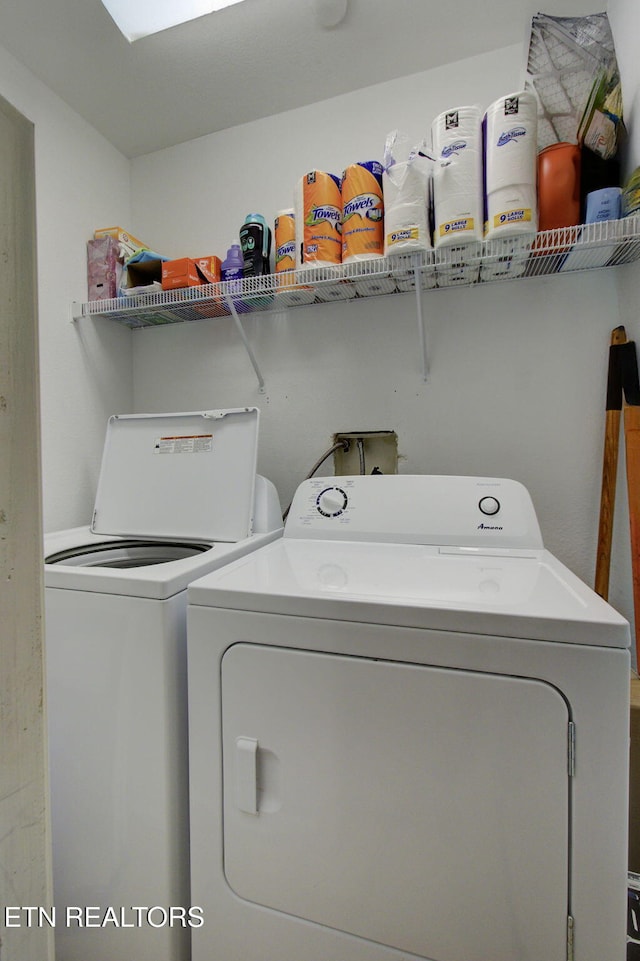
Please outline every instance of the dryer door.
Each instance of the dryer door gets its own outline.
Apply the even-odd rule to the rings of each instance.
[[[556,689],[541,681],[238,643],[223,658],[224,867],[228,883],[241,898],[423,957],[445,961],[565,961],[569,872],[569,781],[567,771],[568,706]]]

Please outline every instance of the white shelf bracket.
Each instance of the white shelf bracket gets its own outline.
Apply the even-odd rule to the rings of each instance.
[[[416,305],[418,328],[420,343],[420,352],[422,360],[422,373],[424,382],[428,382],[428,360],[427,341],[423,314],[422,291],[420,272],[420,259],[417,255],[414,259],[414,274],[416,297]]]
[[[239,334],[249,357],[258,381],[260,393],[265,393],[265,382],[252,349],[239,318],[233,301],[233,297],[225,293],[225,301],[229,309]]]

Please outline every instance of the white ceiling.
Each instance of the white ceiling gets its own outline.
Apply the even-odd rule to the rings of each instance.
[[[347,15],[339,25],[327,29],[318,22],[317,5],[332,0],[250,0],[129,45],[98,0],[6,0],[0,3],[0,43],[128,157],[134,157],[225,128],[526,40],[532,14],[540,9],[534,0],[425,0],[348,0]],[[575,16],[597,11],[584,8],[584,0],[546,0],[544,13]]]

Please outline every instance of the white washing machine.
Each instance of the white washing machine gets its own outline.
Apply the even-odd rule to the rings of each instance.
[[[48,535],[45,540],[46,647],[56,944],[57,961],[108,961],[125,957],[131,961],[188,961],[191,925],[199,920],[189,912],[188,760],[186,662],[186,587],[192,580],[280,536],[283,522],[274,485],[256,475],[259,411],[254,408],[189,413],[114,417],[109,420],[92,525]]]
[[[193,961],[568,961],[625,961],[626,942],[627,799],[629,676],[629,624],[545,549],[528,492],[512,480],[461,477],[371,476],[310,479],[298,489],[281,539],[189,586],[188,641],[192,900],[203,909],[205,924],[193,933]]]

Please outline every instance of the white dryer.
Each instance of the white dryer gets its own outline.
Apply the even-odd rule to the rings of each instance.
[[[626,948],[627,782],[630,636],[627,622],[545,550],[530,497],[520,484],[502,479],[422,476],[327,477],[304,482],[297,492],[281,539],[189,586],[188,639],[192,899],[203,909],[205,924],[193,934],[193,961],[409,961],[624,961]]]
[[[190,924],[198,922],[197,914],[190,917],[189,870],[186,639],[186,588],[190,581],[274,539],[283,531],[279,501],[272,483],[256,475],[259,411],[253,408],[188,413],[112,417],[108,424],[92,525],[45,536],[46,662],[57,958],[61,961],[108,961],[125,957],[134,961],[185,961],[189,958]]]

